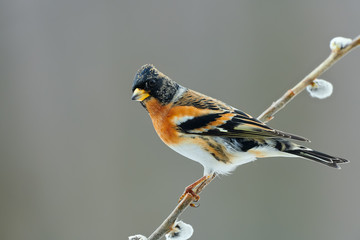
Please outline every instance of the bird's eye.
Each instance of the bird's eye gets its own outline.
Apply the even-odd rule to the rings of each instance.
[[[150,79],[147,83],[148,87],[154,87],[156,84],[156,80],[154,79]]]

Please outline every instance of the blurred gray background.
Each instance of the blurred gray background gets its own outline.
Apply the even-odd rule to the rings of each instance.
[[[255,116],[259,114],[329,55],[329,40],[337,36],[354,37],[360,33],[360,2],[356,0],[334,1],[323,0],[319,1],[217,1],[213,0],[189,1],[160,1],[11,0],[0,3],[0,239],[9,240],[127,239],[129,235],[138,234],[149,235],[173,209],[184,188],[202,175],[202,166],[179,155],[164,145],[156,135],[146,111],[137,103],[130,100],[133,77],[137,69],[145,63],[153,63],[163,72],[181,84],[220,99]],[[313,141],[307,145],[318,150],[352,160],[340,171],[300,159],[275,158],[259,160],[240,167],[231,175],[216,179],[201,195],[201,208],[187,210],[181,218],[195,228],[193,239],[246,239],[250,240],[311,239],[360,239],[359,150],[359,125],[360,49],[356,49],[321,77],[334,83],[334,94],[326,100],[311,99],[305,91],[278,114],[270,124],[274,128],[308,137]]]

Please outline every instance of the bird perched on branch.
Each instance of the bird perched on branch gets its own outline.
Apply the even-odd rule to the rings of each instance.
[[[338,164],[349,162],[345,159],[336,157],[319,152],[293,142],[291,140],[303,141],[308,142],[305,138],[273,129],[246,113],[218,100],[184,87],[180,85],[156,69],[153,65],[148,64],[141,67],[136,74],[132,88],[132,100],[140,101],[149,113],[155,130],[164,143],[177,152],[184,156],[202,164],[204,168],[204,176],[186,188],[185,193],[191,193],[196,201],[200,198],[191,189],[217,174],[228,174],[238,166],[264,157],[298,157],[311,160],[335,168],[340,168]]]

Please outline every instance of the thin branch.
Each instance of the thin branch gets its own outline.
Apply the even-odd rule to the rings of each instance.
[[[193,197],[189,194],[187,194],[183,199],[176,207],[172,212],[164,221],[151,235],[148,239],[149,240],[155,240],[159,239],[169,232],[173,225],[177,219],[193,201]]]
[[[193,201],[193,198],[191,194],[186,194],[185,196],[172,212],[156,230],[152,233],[148,239],[149,240],[157,240],[161,238],[167,233],[171,230],[174,223],[177,219]],[[196,194],[200,194],[205,187],[214,179],[216,175],[214,173],[210,178],[198,186],[196,186],[193,190]]]
[[[276,113],[286,106],[291,100],[301,92],[310,84],[317,78],[334,64],[342,57],[351,51],[351,50],[360,45],[360,35],[353,40],[353,41],[343,48],[338,48],[334,49],[326,59],[316,68],[303,79],[295,86],[291,89],[287,91],[284,95],[275,102],[258,117],[259,120],[266,123],[272,119]]]
[[[360,35],[351,42],[344,47],[337,48],[332,51],[328,58],[324,60],[321,64],[310,73],[295,86],[289,90],[258,117],[258,119],[264,122],[267,122],[274,118],[272,117],[302,91],[318,77],[328,69],[334,64],[342,57],[356,47],[360,45]],[[172,229],[173,225],[177,219],[193,201],[193,198],[191,194],[187,194],[171,213],[164,221],[151,235],[147,240],[157,240],[161,238]],[[214,175],[202,184],[193,189],[196,194],[200,194],[203,189],[214,179],[215,175]]]

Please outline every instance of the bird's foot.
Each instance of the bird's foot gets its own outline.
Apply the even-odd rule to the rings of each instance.
[[[187,194],[190,194],[193,200],[192,204],[191,202],[190,205],[192,207],[197,207],[200,205],[198,204],[194,204],[200,200],[200,196],[196,193],[199,191],[200,191],[216,177],[216,173],[214,173],[210,175],[206,175],[196,181],[190,185],[186,187],[184,192],[179,199],[178,203],[179,202],[183,200]]]
[[[203,176],[203,177],[199,179],[190,185],[186,187],[184,192],[179,199],[178,203],[179,202],[182,201],[187,194],[190,194],[192,196],[193,200],[193,202],[198,202],[200,198],[200,197],[195,191],[194,193],[194,188],[201,185],[210,178],[208,177],[210,176]],[[193,203],[191,203],[190,206],[193,207],[197,207],[200,206]]]
[[[200,198],[200,196],[194,192],[192,188],[189,188],[190,186],[186,188],[184,192],[181,196],[178,201],[179,202],[183,200],[187,194],[190,194],[192,196],[193,200],[192,204],[191,202],[190,205],[191,207],[195,207],[195,208],[199,206],[199,204],[195,204],[194,202],[198,202]]]

